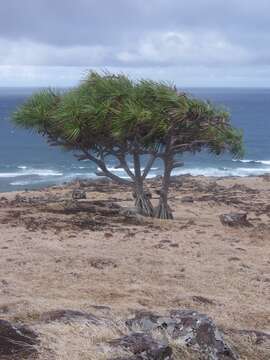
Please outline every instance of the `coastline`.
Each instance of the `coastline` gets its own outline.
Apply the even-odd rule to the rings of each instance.
[[[51,189],[53,190],[57,189],[73,187],[77,185],[84,184],[87,188],[87,184],[110,184],[112,181],[106,178],[94,177],[73,177],[75,178],[69,181],[65,180],[59,183],[44,185],[37,185],[33,187],[27,187],[19,189],[14,189],[7,191],[0,191],[0,194],[32,192],[46,191]],[[200,180],[207,179],[210,181],[237,180],[241,180],[242,178],[244,183],[249,182],[244,180],[245,179],[255,179],[253,178],[263,179],[270,182],[270,172],[266,172],[263,174],[258,175],[256,174],[251,174],[242,176],[240,175],[213,176],[201,174],[197,175],[189,174],[178,174],[172,175],[172,179],[180,180],[183,179],[192,178]],[[152,175],[147,181],[148,184],[154,183],[158,183],[161,176],[159,175]],[[23,185],[20,186],[23,187]]]
[[[74,334],[74,327],[65,323],[49,324],[40,320],[45,312],[62,309],[72,309],[94,313],[100,316],[105,313],[119,320],[134,313],[138,310],[164,312],[170,309],[192,309],[209,315],[224,332],[227,340],[243,358],[267,360],[270,356],[269,342],[256,343],[252,336],[241,333],[242,330],[253,330],[270,333],[269,283],[270,279],[270,176],[262,176],[211,178],[200,176],[182,176],[173,178],[170,200],[176,220],[170,221],[142,218],[136,219],[118,212],[119,207],[128,208],[134,206],[130,190],[103,180],[87,182],[78,182],[35,190],[0,193],[0,246],[2,255],[0,261],[1,283],[0,317],[9,321],[19,321],[31,326],[41,334],[41,359],[51,359],[47,348],[53,347],[54,359],[66,358],[79,359],[93,351],[98,338],[87,344],[81,332]],[[230,227],[222,225],[219,216],[230,212],[245,213],[251,226]],[[72,204],[71,193],[78,187],[86,191],[87,199],[80,202],[85,205],[80,209]],[[155,201],[158,179],[150,179],[149,186]]]

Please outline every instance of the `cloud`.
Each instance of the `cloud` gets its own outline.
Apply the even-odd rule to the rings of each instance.
[[[257,73],[257,81],[265,82],[265,73],[270,74],[270,52],[267,47],[270,36],[270,24],[269,20],[270,4],[269,0],[258,0],[254,2],[243,0],[190,0],[186,2],[175,0],[76,0],[8,0],[1,3],[0,22],[0,81],[5,83],[10,76],[16,84],[16,76],[8,70],[22,68],[27,80],[34,76],[37,81],[45,81],[45,77],[40,78],[40,68],[46,69],[48,85],[51,79],[49,74],[54,74],[54,82],[63,81],[62,72],[69,74],[72,70],[75,77],[87,68],[107,68],[147,76],[154,76],[162,73],[164,79],[169,78],[173,72],[176,78],[178,73],[188,72],[191,79],[195,73],[199,83],[215,76],[219,76],[220,86],[228,80],[227,74],[230,70],[230,81],[237,86],[238,79],[251,78]]]
[[[253,61],[253,57],[251,53],[239,44],[233,44],[221,34],[214,32],[172,32],[168,32],[151,34],[139,42],[135,49],[121,51],[117,56],[118,60],[124,64],[135,65],[133,66],[147,64],[150,66],[159,65],[169,66],[184,65],[192,65],[196,66],[201,65],[207,66],[240,65]]]
[[[63,47],[58,47],[55,45],[51,45],[24,40],[20,41],[9,41],[4,39],[0,39],[0,65],[5,65],[10,66],[14,65],[39,66],[92,66],[105,64],[111,51],[109,47],[99,46],[82,46],[78,45]]]
[[[101,66],[138,67],[189,65],[217,66],[230,65],[242,65],[254,62],[257,58],[250,51],[239,44],[233,44],[221,34],[213,32],[197,33],[187,32],[160,32],[148,34],[147,36],[138,40],[136,46],[129,45],[125,46],[105,46],[97,45],[87,46],[77,45],[61,47],[24,40],[19,42],[0,39],[0,65],[5,65],[66,66]]]

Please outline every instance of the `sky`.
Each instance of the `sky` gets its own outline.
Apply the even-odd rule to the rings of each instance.
[[[146,78],[171,81],[180,87],[270,87],[270,0],[110,0],[2,0],[0,10],[0,86],[73,86],[86,74],[87,70],[108,71],[127,74],[133,78]]]

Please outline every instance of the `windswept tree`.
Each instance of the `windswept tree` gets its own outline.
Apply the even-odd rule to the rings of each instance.
[[[162,159],[163,163],[163,175],[161,188],[159,192],[160,196],[159,203],[154,212],[154,216],[158,218],[169,219],[173,219],[172,212],[168,204],[168,195],[171,179],[172,172],[175,168],[183,166],[180,156],[186,152],[196,153],[205,150],[216,155],[226,152],[230,153],[235,157],[241,157],[243,154],[242,139],[242,135],[240,131],[232,127],[230,123],[229,113],[220,108],[218,108],[209,103],[181,95],[185,98],[182,104],[180,102],[171,106],[167,109],[166,130],[161,141],[160,151],[158,157]]]
[[[172,170],[183,165],[178,160],[179,155],[186,151],[196,152],[206,148],[211,152],[218,154],[227,150],[238,156],[241,152],[242,140],[241,134],[231,126],[228,113],[216,108],[209,103],[194,99],[179,91],[172,85],[166,83],[143,80],[135,82],[123,75],[101,74],[91,72],[76,88],[61,94],[51,90],[45,90],[34,95],[14,113],[14,120],[16,125],[33,130],[46,137],[49,144],[61,146],[68,150],[73,151],[79,160],[87,159],[95,163],[98,169],[97,175],[105,176],[121,184],[131,185],[134,189],[135,201],[138,212],[144,215],[162,218],[173,218],[168,205],[168,195]],[[154,209],[145,190],[145,181],[157,158],[161,159],[164,165],[162,185],[158,207]],[[108,163],[112,156],[117,163],[115,168],[122,168],[127,174],[128,180],[117,176],[113,171],[109,170]]]

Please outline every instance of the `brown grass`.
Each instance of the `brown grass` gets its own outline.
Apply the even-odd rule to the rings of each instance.
[[[113,218],[109,219],[92,217],[92,221],[99,221],[99,229],[80,227],[73,222],[74,216],[47,211],[46,206],[11,203],[16,193],[3,194],[9,201],[0,201],[0,318],[25,322],[39,331],[41,335],[40,359],[105,359],[109,350],[104,349],[104,341],[117,337],[121,332],[121,326],[96,328],[81,324],[43,323],[39,321],[40,314],[48,310],[63,309],[82,310],[110,316],[115,319],[123,319],[139,309],[144,309],[164,312],[173,308],[191,308],[207,314],[226,332],[227,339],[233,344],[244,359],[268,360],[270,356],[269,342],[258,344],[250,337],[230,333],[228,329],[254,329],[270,333],[270,209],[266,209],[270,202],[270,183],[262,178],[226,179],[217,181],[218,191],[208,178],[186,178],[184,185],[178,189],[177,183],[173,188],[171,203],[175,210],[175,221],[162,221],[154,220],[149,223],[134,225]],[[130,193],[108,184],[109,191],[97,191],[89,186],[88,200],[105,200],[113,197],[120,205],[128,206],[132,203]],[[224,212],[248,210],[248,215],[253,228],[230,228],[222,225],[218,216]],[[44,191],[23,193],[25,197],[54,195],[69,198],[72,186]],[[244,185],[259,192],[231,189],[234,184]],[[195,203],[181,203],[181,196],[194,196]],[[96,310],[94,305],[107,305],[111,310]],[[76,219],[89,215],[77,214]]]

